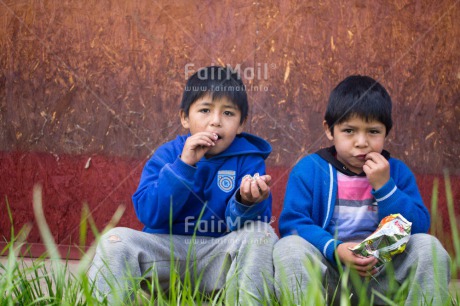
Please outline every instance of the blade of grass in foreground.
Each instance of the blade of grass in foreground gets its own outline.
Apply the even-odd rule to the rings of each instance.
[[[85,231],[80,231],[80,235],[86,236],[86,219],[90,225],[90,227],[95,238],[95,240],[84,254],[79,262],[78,270],[78,274],[81,275],[85,273],[91,263],[92,259],[94,256],[96,250],[97,244],[100,240],[100,236],[105,233],[112,228],[116,226],[123,215],[125,210],[125,206],[118,206],[114,214],[107,224],[101,232],[99,232],[95,223],[95,222],[89,213],[83,213],[81,217],[86,218],[81,224],[85,223],[84,228],[85,226]],[[84,206],[84,210],[88,210],[86,204]],[[80,241],[85,240],[82,238],[80,238]]]
[[[123,205],[117,207],[116,211],[103,230],[99,232],[94,220],[90,214],[86,202],[83,207],[80,234],[80,241],[86,241],[86,239],[81,237],[87,235],[87,223],[89,223],[92,232],[95,238],[93,242],[88,249],[84,253],[84,246],[80,246],[83,252],[83,255],[78,263],[76,279],[80,282],[78,290],[76,289],[77,294],[84,296],[88,305],[97,305],[101,303],[95,298],[93,294],[96,289],[94,284],[88,277],[86,273],[90,265],[95,254],[97,245],[99,242],[101,235],[105,233],[112,228],[116,226],[124,213],[125,209]]]
[[[431,199],[431,215],[433,216],[437,216],[438,214],[438,197],[439,183],[439,179],[435,178],[433,182],[432,196]],[[440,218],[432,218],[431,226],[430,230],[431,234],[437,237],[439,237],[442,231],[442,219]]]
[[[460,265],[460,240],[457,222],[454,206],[454,203],[451,183],[449,175],[447,171],[444,171],[444,175],[446,194],[447,205],[452,236],[455,254],[454,258],[453,263],[452,275],[456,276]]]
[[[0,255],[4,255],[8,251],[6,266],[3,266],[0,262],[0,290],[3,294],[4,301],[12,301],[17,293],[17,287],[18,273],[20,273],[20,269],[17,258],[18,255],[25,242],[27,237],[31,230],[31,224],[25,224],[23,228],[19,232],[17,236],[15,235],[13,218],[7,196],[5,200],[7,211],[11,226],[10,234],[11,240],[1,252]]]
[[[57,299],[62,299],[64,294],[63,289],[65,286],[65,268],[61,262],[61,258],[57,247],[45,218],[43,209],[42,198],[42,187],[39,185],[35,185],[33,191],[33,205],[34,213],[40,233],[41,238],[42,238],[45,245],[50,258],[52,278],[55,282],[55,294]],[[49,289],[52,292],[53,287],[51,282],[47,282]]]

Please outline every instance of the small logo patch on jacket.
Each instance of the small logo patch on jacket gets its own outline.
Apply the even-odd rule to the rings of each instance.
[[[218,181],[217,183],[219,188],[223,191],[228,193],[229,192],[234,189],[235,183],[236,172],[232,170],[220,170],[222,171],[218,171]]]

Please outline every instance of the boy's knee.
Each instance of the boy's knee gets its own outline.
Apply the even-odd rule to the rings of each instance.
[[[431,235],[427,234],[420,233],[418,234],[414,234],[410,237],[409,244],[414,247],[412,248],[415,250],[422,251],[420,252],[426,253],[426,252],[429,248],[430,250],[435,249],[443,248],[439,240],[435,237]]]
[[[296,235],[291,235],[285,237],[281,239],[275,244],[274,249],[273,255],[275,260],[288,257],[294,260],[299,260],[303,258],[308,254],[315,252],[316,248],[301,237]]]
[[[98,246],[97,251],[99,252],[103,251],[109,253],[113,251],[120,252],[120,249],[124,249],[126,245],[124,242],[129,239],[127,238],[129,235],[128,233],[130,229],[126,228],[118,228],[114,228],[108,231],[108,232],[101,236]]]
[[[238,230],[240,234],[244,236],[263,239],[273,241],[275,242],[278,241],[278,237],[275,232],[271,225],[265,222],[259,221],[251,221],[253,222],[248,222],[245,226]]]
[[[280,239],[275,245],[274,250],[274,256],[282,255],[282,254],[286,253],[286,250],[290,248],[292,247],[290,246],[296,245],[296,240],[298,243],[297,239],[300,238],[300,237],[292,235],[293,236],[288,236]]]
[[[409,243],[410,245],[410,253],[416,253],[421,260],[425,260],[431,263],[435,258],[438,263],[447,263],[450,261],[450,257],[445,249],[437,238],[431,235],[427,234],[415,234],[410,237]]]

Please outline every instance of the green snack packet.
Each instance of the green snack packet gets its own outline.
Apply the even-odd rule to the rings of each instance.
[[[391,261],[392,257],[395,255],[403,252],[410,237],[411,227],[412,223],[408,221],[400,214],[392,214],[382,219],[376,231],[366,238],[361,243],[350,249],[353,253],[367,257],[371,255],[377,258],[379,261],[376,267],[378,267],[387,262]]]

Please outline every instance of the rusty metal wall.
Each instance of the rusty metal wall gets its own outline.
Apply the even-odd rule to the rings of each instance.
[[[237,1],[218,2],[160,1],[8,1],[1,8],[1,62],[2,72],[0,145],[5,150],[17,150],[75,154],[94,153],[142,158],[179,131],[177,112],[187,72],[214,63],[241,67],[250,78],[253,70],[255,77],[247,81],[252,109],[247,129],[272,141],[275,149],[270,162],[277,165],[290,165],[302,154],[325,144],[320,124],[329,92],[335,84],[349,74],[367,74],[379,80],[387,87],[395,102],[395,127],[388,140],[389,149],[418,171],[437,173],[446,166],[458,170],[459,149],[460,53],[460,5],[455,1],[361,1],[263,1],[259,2]]]
[[[53,1],[12,0],[0,2],[0,146],[2,153],[0,172],[3,195],[8,195],[20,219],[30,205],[30,187],[37,181],[53,186],[61,195],[54,205],[65,202],[81,209],[81,199],[91,203],[99,201],[91,187],[84,185],[84,177],[66,170],[69,156],[81,160],[81,172],[91,156],[94,161],[105,159],[98,166],[103,175],[97,177],[97,183],[105,179],[113,183],[97,191],[105,195],[115,192],[128,178],[134,188],[142,165],[158,146],[182,132],[178,116],[178,108],[186,78],[200,67],[217,64],[240,68],[245,78],[251,108],[246,130],[264,137],[272,143],[274,150],[267,162],[268,166],[279,171],[278,184],[285,184],[288,171],[300,157],[329,144],[323,134],[321,124],[329,92],[342,79],[351,74],[367,74],[379,80],[388,90],[394,101],[394,127],[387,140],[387,147],[393,155],[403,160],[419,175],[437,175],[447,168],[454,177],[460,175],[460,104],[460,2],[451,0],[427,1],[306,1],[284,0],[256,1],[209,1],[123,0]],[[87,186],[76,196],[66,196],[66,187],[76,185]],[[24,151],[48,156],[24,164]],[[60,174],[48,173],[43,160],[53,160]],[[118,170],[113,160],[124,161],[130,166]],[[129,206],[129,196],[122,200]],[[67,230],[64,225],[59,231],[63,233]]]

